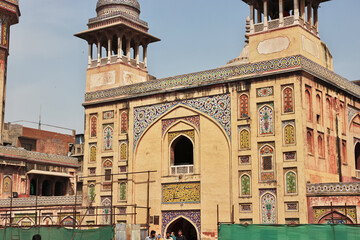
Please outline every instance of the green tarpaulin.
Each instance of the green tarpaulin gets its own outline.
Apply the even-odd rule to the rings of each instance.
[[[41,235],[41,240],[71,240],[76,230],[72,229],[63,228],[57,227],[51,227],[31,228],[27,229],[21,228],[10,228],[0,229],[0,240],[9,240],[13,239],[30,240],[32,239],[34,235],[39,234]],[[89,230],[78,230],[75,236],[74,240],[109,240],[113,239],[114,235],[114,228],[111,226],[107,226],[105,227],[97,228]]]
[[[221,224],[219,230],[219,240],[232,240],[234,239],[239,240],[243,239],[256,240],[360,240],[360,226],[358,225],[284,225],[233,225]]]

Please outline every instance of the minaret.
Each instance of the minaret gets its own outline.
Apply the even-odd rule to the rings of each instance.
[[[2,145],[2,138],[4,123],[5,104],[6,94],[7,67],[7,61],[9,54],[10,30],[10,26],[19,23],[20,12],[18,2],[18,0],[0,0],[0,27],[1,25],[0,34],[0,101],[1,99],[0,106],[0,126],[1,130],[0,135],[0,142]]]
[[[302,55],[319,64],[331,70],[333,69],[333,59],[327,45],[320,40],[318,25],[318,10],[320,4],[330,0],[242,0],[250,6],[250,22],[249,45],[249,61],[250,63],[297,55]]]
[[[147,48],[149,44],[161,40],[148,33],[148,26],[147,22],[140,20],[140,5],[137,0],[98,0],[96,8],[97,17],[89,19],[87,30],[74,35],[87,41],[89,46],[86,92],[91,92],[142,82],[149,80],[147,65]],[[142,47],[142,58],[140,58],[140,47]]]

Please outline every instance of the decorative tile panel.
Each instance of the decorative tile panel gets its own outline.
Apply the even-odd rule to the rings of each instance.
[[[259,134],[262,135],[269,135],[274,134],[274,109],[273,111],[274,106],[273,103],[267,103],[263,104],[258,104],[258,111],[259,117],[258,115],[259,121]]]
[[[265,88],[261,88],[257,89],[257,97],[263,97],[272,96],[273,94],[273,87],[263,87]]]
[[[195,142],[195,134],[194,130],[189,130],[191,131],[187,131],[173,132],[168,134],[168,140],[170,144],[172,141],[173,140],[177,137],[182,134],[187,136]]]
[[[107,120],[108,119],[113,119],[114,117],[114,111],[105,111],[107,112],[103,112],[103,119]]]
[[[125,111],[124,111],[122,112],[121,113],[120,119],[121,123],[121,133],[123,134],[128,132],[128,113]]]
[[[240,109],[240,118],[248,118],[249,116],[249,96],[246,94],[242,94],[240,97],[239,101]]]
[[[200,210],[191,210],[187,211],[162,211],[162,234],[165,235],[166,228],[176,219],[180,217],[183,217],[190,220],[195,226],[193,227],[196,227],[199,233],[201,233],[201,215]],[[199,235],[198,238],[200,237]]]
[[[285,211],[293,211],[297,212],[298,210],[298,202],[285,202]]]
[[[90,162],[96,162],[97,154],[97,148],[96,144],[92,144],[91,146],[90,144]]]
[[[286,145],[294,145],[295,143],[295,138],[296,140],[295,133],[295,121],[293,120],[291,121],[286,121],[282,122],[283,132],[283,137],[285,146]]]
[[[239,173],[240,177],[240,196],[245,197],[251,196],[251,176],[250,172],[241,172]]]
[[[287,194],[296,194],[297,192],[297,175],[295,170],[290,170],[286,172],[285,177],[286,185],[286,189],[285,189]]]
[[[293,88],[289,86],[285,86],[283,90],[283,113],[293,113],[294,111],[294,99]]]
[[[250,149],[250,127],[248,126],[243,126],[239,127],[239,134],[240,150],[243,150]]]
[[[356,207],[352,206],[343,207],[339,206],[333,206],[332,208],[330,207],[313,207],[314,213],[314,222],[317,223],[323,217],[329,214],[333,211],[339,212],[341,214],[352,218],[352,221],[356,223],[357,215],[356,211]]]
[[[260,190],[260,196],[261,216],[261,223],[264,224],[276,224],[277,222],[277,211],[276,194],[276,190],[274,189],[262,189],[264,190]]]
[[[208,115],[220,124],[223,128],[231,140],[231,113],[230,115],[231,107],[230,94],[226,94],[224,95],[219,95],[193,99],[179,101],[148,106],[140,107],[134,109],[134,151],[137,144],[140,138],[146,129],[154,122],[170,110],[179,105],[184,105],[193,108],[202,112]]]
[[[200,203],[200,183],[176,183],[172,184],[163,184],[162,187],[162,203],[165,204],[186,203]]]
[[[177,118],[169,119],[162,120],[162,134],[164,134],[170,126],[174,124],[176,122],[182,120],[188,122],[192,124],[200,131],[200,117],[198,116],[192,116],[190,117]]]
[[[104,150],[112,150],[113,148],[113,129],[114,125],[113,124],[103,125],[104,130],[103,131],[103,138],[104,144],[103,142],[104,148]]]
[[[246,203],[244,204],[240,204],[240,212],[252,212],[252,204],[250,203]]]
[[[247,164],[251,164],[251,157],[249,156],[240,156],[239,159],[239,163],[240,165]]]
[[[128,157],[128,147],[127,142],[123,141],[124,142],[120,142],[119,147],[120,145],[120,161],[126,161]]]
[[[290,151],[292,152],[284,152],[284,161],[296,161],[296,152],[294,151]]]

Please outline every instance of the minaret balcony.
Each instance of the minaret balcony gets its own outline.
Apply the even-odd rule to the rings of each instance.
[[[256,34],[268,31],[282,28],[297,25],[302,27],[310,32],[315,35],[318,36],[318,31],[316,27],[317,26],[312,25],[310,22],[306,21],[300,17],[297,23],[294,16],[287,16],[289,17],[284,17],[284,21],[282,25],[280,23],[280,19],[275,19],[268,21],[268,26],[269,27],[265,28],[265,23],[263,22],[255,24],[252,31],[250,31],[250,34]]]
[[[136,59],[131,58],[129,62],[128,59],[126,56],[122,56],[121,59],[116,56],[111,56],[110,60],[110,62],[108,57],[101,58],[99,62],[97,59],[91,61],[91,62],[88,66],[88,68],[93,68],[101,66],[104,66],[109,64],[113,64],[121,62],[125,64],[127,64],[133,67],[137,67],[144,70],[148,67],[146,67],[144,62],[140,61],[139,62],[138,66],[136,60]]]

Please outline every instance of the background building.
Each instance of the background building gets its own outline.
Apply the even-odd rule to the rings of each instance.
[[[9,54],[10,32],[10,26],[18,23],[20,15],[20,12],[18,4],[18,0],[1,0],[0,3],[0,142],[2,142],[2,132],[4,125],[5,104],[6,92],[7,70],[7,62]]]
[[[329,215],[335,215],[339,222],[358,223],[359,177],[359,130],[360,88],[332,71],[333,67],[332,54],[319,37],[318,20],[319,4],[326,1],[287,0],[244,1],[250,7],[245,46],[240,56],[221,68],[162,79],[156,79],[148,74],[146,49],[149,43],[160,40],[148,34],[148,25],[139,18],[140,6],[136,0],[99,0],[96,8],[98,16],[89,20],[89,29],[75,35],[89,42],[89,54],[86,84],[85,106],[84,185],[84,205],[102,209],[103,216],[87,216],[86,220],[89,224],[100,221],[104,224],[123,222],[130,224],[141,223],[144,229],[151,228],[163,234],[167,231],[183,230],[188,239],[212,239],[217,237],[217,222],[268,224],[299,224],[329,222]],[[326,191],[329,186],[339,189]],[[343,194],[343,198],[333,197]]]

